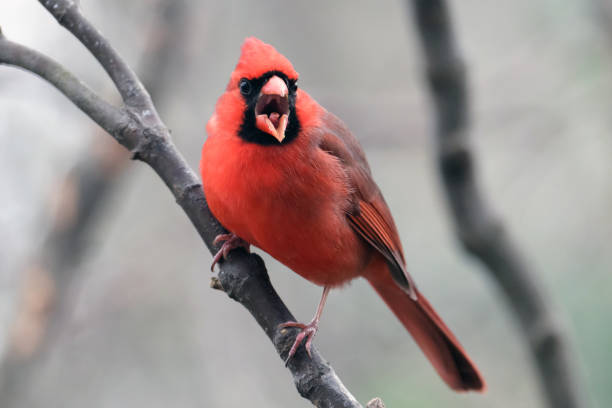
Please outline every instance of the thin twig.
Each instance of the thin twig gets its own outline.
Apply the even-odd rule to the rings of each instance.
[[[134,153],[135,157],[149,164],[164,181],[189,218],[211,252],[217,249],[213,244],[214,237],[225,230],[209,211],[200,182],[172,142],[169,132],[161,120],[146,91],[135,74],[94,27],[81,13],[77,5],[72,0],[39,0],[59,22],[77,37],[99,61],[116,85],[126,105],[125,115],[112,115],[108,112],[101,112],[96,122],[100,124],[120,142]],[[282,360],[286,357],[296,332],[294,328],[279,330],[278,324],[294,318],[271,286],[265,266],[258,256],[235,251],[227,262],[222,262],[219,274],[220,281],[227,294],[248,309],[273,342]],[[313,348],[311,360],[301,349],[288,365],[299,393],[318,407],[361,407],[337,377],[329,364],[323,359],[318,351]],[[21,60],[18,54],[30,51],[2,38],[0,42],[0,63],[21,66],[29,71],[29,64],[18,64]],[[86,87],[81,85],[78,90],[66,94],[75,104],[85,93]],[[65,88],[65,82],[60,79],[51,83],[60,89]],[[45,70],[41,68],[37,74],[48,80]],[[54,68],[60,64],[51,64]]]
[[[427,74],[437,117],[436,129],[438,161],[442,180],[455,225],[455,231],[466,251],[481,261],[501,288],[522,326],[524,335],[537,365],[549,406],[556,408],[576,408],[585,406],[584,394],[566,334],[558,318],[559,313],[553,306],[543,285],[527,264],[522,254],[506,232],[500,220],[484,200],[478,184],[473,154],[470,148],[467,129],[468,115],[468,103],[465,67],[454,42],[448,9],[444,0],[412,0],[412,5],[427,63]]]

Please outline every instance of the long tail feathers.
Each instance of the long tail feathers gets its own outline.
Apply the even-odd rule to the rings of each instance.
[[[369,282],[410,333],[443,380],[455,391],[475,391],[482,392],[486,391],[486,385],[478,369],[468,356],[458,341],[422,294],[417,292],[418,297],[417,301],[413,301],[393,280],[386,268],[380,267],[367,276]]]

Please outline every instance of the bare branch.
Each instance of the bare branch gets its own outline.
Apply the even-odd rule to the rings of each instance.
[[[107,125],[117,133],[113,135],[119,142],[135,153],[135,157],[149,164],[164,181],[189,218],[211,252],[216,250],[212,242],[219,233],[226,232],[209,211],[200,182],[172,142],[169,132],[159,117],[146,91],[134,73],[95,28],[82,15],[73,0],[39,0],[56,19],[76,36],[101,63],[114,81],[127,107],[124,115],[119,115]],[[222,262],[219,274],[219,280],[226,293],[249,310],[274,344],[282,360],[286,357],[297,329],[279,329],[278,324],[294,318],[272,287],[262,260],[256,255],[249,255],[240,251],[234,251],[227,262]],[[299,393],[318,407],[362,407],[341,382],[331,367],[313,346],[311,358],[301,349],[288,365]],[[46,79],[53,77],[48,70],[58,65],[52,64],[39,67],[37,73],[30,64],[21,65],[9,47],[0,48],[0,61],[6,64],[19,66],[36,73]],[[77,101],[93,93],[81,84],[72,91],[72,101]],[[90,116],[98,114],[83,110]],[[56,81],[62,87],[63,81]]]
[[[154,106],[148,93],[135,73],[120,56],[117,52],[94,26],[82,15],[77,2],[70,0],[38,0],[42,5],[49,11],[58,22],[72,33],[90,52],[96,58],[115,84],[126,105],[139,109],[148,109],[154,111]],[[149,116],[153,119],[159,119],[156,114]]]
[[[478,185],[473,154],[470,148],[467,129],[468,115],[468,103],[465,68],[460,55],[454,44],[449,12],[444,0],[412,0],[412,4],[423,48],[426,55],[428,79],[436,110],[437,119],[436,128],[439,167],[448,201],[454,220],[456,233],[467,252],[481,260],[505,294],[523,328],[523,332],[537,365],[549,406],[556,408],[575,408],[585,406],[584,395],[566,334],[558,318],[559,312],[553,308],[544,287],[525,261],[523,256],[504,229],[501,222],[484,200]]]
[[[242,249],[230,253],[230,262],[225,262],[219,275],[219,279],[222,287],[231,298],[239,302],[248,309],[273,343],[284,362],[298,330],[294,328],[278,329],[280,323],[296,320],[286,307],[272,286],[269,279],[264,263],[258,255],[248,255]],[[315,406],[332,408],[339,407],[362,407],[344,386],[337,376],[332,368],[324,359],[318,351],[313,346],[312,353],[312,358],[309,358],[303,348],[299,349],[295,356],[289,361],[288,368],[291,372],[298,392],[305,398],[309,399]]]
[[[0,34],[0,64],[14,65],[36,74],[49,82],[69,99],[80,109],[110,134],[115,135],[120,131],[121,126],[127,122],[127,116],[119,109],[109,104],[101,98],[85,84],[54,60],[36,51],[8,40]]]

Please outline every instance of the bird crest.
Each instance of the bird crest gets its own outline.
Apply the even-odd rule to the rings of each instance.
[[[281,54],[272,46],[254,37],[249,37],[244,40],[241,49],[241,55],[237,64],[231,76],[228,88],[235,87],[241,78],[257,78],[270,71],[278,71],[284,73],[288,78],[297,80],[299,75],[295,70],[289,60]]]

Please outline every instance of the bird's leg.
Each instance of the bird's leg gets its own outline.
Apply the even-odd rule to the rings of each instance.
[[[301,330],[297,335],[293,344],[288,354],[285,364],[294,356],[299,346],[305,338],[307,339],[305,345],[306,350],[310,358],[312,358],[311,353],[311,345],[313,338],[318,330],[318,324],[327,298],[330,288],[329,286],[325,286],[315,315],[310,323],[306,324],[291,321],[283,323],[279,325],[280,328],[293,327],[301,328]]]
[[[250,252],[250,244],[241,238],[236,235],[232,233],[224,234],[217,235],[213,242],[214,245],[216,245],[220,242],[224,241],[223,245],[215,255],[211,267],[211,271],[213,271],[215,266],[220,260],[223,256],[223,259],[227,259],[228,253],[232,250],[239,247],[243,247],[247,252]]]

